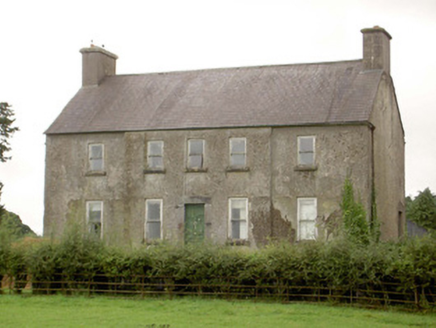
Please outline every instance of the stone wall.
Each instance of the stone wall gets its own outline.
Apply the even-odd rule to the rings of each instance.
[[[86,217],[86,201],[99,200],[104,201],[103,230],[105,239],[110,243],[130,243],[136,245],[144,243],[145,199],[163,199],[163,235],[165,239],[184,242],[184,204],[205,204],[205,238],[224,244],[229,237],[229,221],[228,206],[229,198],[240,197],[249,198],[249,245],[255,248],[271,239],[284,239],[294,243],[298,238],[297,201],[298,197],[317,197],[317,215],[326,217],[339,209],[342,188],[346,175],[351,176],[358,196],[369,212],[371,201],[371,128],[364,125],[349,125],[300,127],[155,131],[120,133],[103,133],[72,135],[47,135],[46,180],[44,234],[59,236],[64,228],[67,221],[85,223]],[[297,164],[298,149],[297,136],[316,136],[316,166],[308,170],[299,168]],[[229,141],[230,137],[244,137],[247,141],[247,167],[243,170],[233,170],[229,168]],[[204,171],[192,172],[187,169],[187,145],[188,139],[205,139]],[[154,172],[146,171],[147,141],[164,140],[164,172]],[[89,143],[103,143],[105,168],[98,174],[90,174],[88,167],[88,147]],[[320,224],[318,237],[324,239],[326,234]]]

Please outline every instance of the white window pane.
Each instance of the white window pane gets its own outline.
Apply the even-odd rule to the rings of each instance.
[[[231,166],[245,166],[245,154],[232,154],[231,157]]]
[[[245,139],[231,139],[231,153],[245,153]]]
[[[101,222],[102,211],[102,207],[101,203],[97,202],[91,202],[93,203],[88,203],[88,219],[90,223],[97,223]]]
[[[242,138],[234,138],[230,139],[230,165],[233,166],[245,166],[246,164],[246,140]]]
[[[298,147],[299,155],[298,160],[300,165],[312,165],[314,164],[315,154],[315,137],[310,136],[312,137],[299,137],[298,140]]]
[[[159,141],[155,141],[157,142],[149,142],[148,145],[148,155],[151,156],[162,155],[163,146],[163,142]]]
[[[231,236],[232,239],[240,239],[240,221],[232,221],[231,223],[232,227]]]
[[[103,150],[102,149],[102,145],[91,145],[90,148],[91,158],[101,158]]]
[[[312,137],[308,137],[306,138],[301,138],[299,139],[300,143],[300,148],[299,148],[301,152],[313,152],[313,143],[314,139]]]
[[[238,220],[242,219],[246,219],[246,211],[245,204],[243,208],[233,208],[231,209],[232,219]]]
[[[300,206],[300,220],[315,220],[317,215],[317,211],[316,209],[315,202],[312,200],[302,200]]]
[[[231,199],[231,205],[232,211],[235,210],[235,211],[237,210],[241,218],[245,218],[246,213],[247,200],[245,199]]]
[[[145,229],[146,239],[161,239],[161,222],[162,200],[146,200],[146,222]]]
[[[304,222],[300,222],[300,239],[305,240],[311,239],[315,239],[315,222],[313,221],[302,221]]]
[[[160,214],[161,208],[161,204],[158,202],[148,202],[147,207],[147,220],[150,221],[160,221],[161,213]]]
[[[298,199],[299,215],[298,219],[299,221],[299,240],[316,239],[316,225],[315,223],[317,215],[316,198],[309,198],[305,199]]]
[[[238,208],[232,208],[231,211],[231,219],[233,220],[237,220],[241,219],[241,210]]]
[[[189,167],[194,168],[201,168],[203,165],[203,159],[202,155],[193,155],[189,156]]]
[[[147,222],[147,229],[146,233],[147,235],[147,239],[160,239],[161,235],[161,230],[160,232],[161,224],[160,222]]]
[[[99,171],[103,170],[103,159],[92,159],[90,163],[91,169],[93,171]]]
[[[238,208],[242,209],[243,207],[245,210],[247,200],[245,199],[232,199],[231,202],[232,208]]]
[[[312,153],[300,153],[300,164],[305,165],[309,165],[314,163],[314,154]]]
[[[88,206],[91,211],[101,211],[101,202],[91,202],[87,203],[89,204]]]
[[[203,140],[190,140],[189,143],[189,151],[191,155],[196,154],[203,154]]]
[[[148,166],[152,168],[156,168],[163,167],[163,158],[161,157],[149,157],[148,160]]]
[[[242,239],[247,239],[248,235],[247,226],[247,221],[243,220],[245,221],[240,221],[240,233],[239,231],[240,235],[239,238]]]
[[[247,226],[247,199],[230,199],[230,237],[233,239],[247,239],[248,235]]]
[[[89,222],[101,222],[101,210],[97,210],[93,211],[90,211],[88,217]]]
[[[148,144],[147,163],[149,168],[163,168],[163,141],[149,141]]]
[[[233,220],[231,223],[232,230],[231,233],[231,238],[234,239],[247,239],[248,234],[247,227],[247,221],[243,220]]]
[[[90,169],[93,171],[102,171],[103,169],[103,145],[99,144],[92,144],[94,145],[89,145],[89,157]]]
[[[91,202],[87,202],[87,220],[89,232],[96,235],[100,237],[101,235],[102,223],[103,207],[103,203],[99,201],[93,201]]]

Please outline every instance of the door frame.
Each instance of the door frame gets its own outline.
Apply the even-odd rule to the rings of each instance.
[[[194,207],[199,207],[201,206],[203,210],[202,222],[203,230],[202,228],[202,233],[203,235],[201,240],[204,241],[205,239],[205,230],[206,226],[205,221],[206,212],[205,210],[206,208],[205,203],[185,203],[184,206],[184,242],[186,245],[187,241],[187,224],[186,226],[187,218],[187,208],[191,206]]]

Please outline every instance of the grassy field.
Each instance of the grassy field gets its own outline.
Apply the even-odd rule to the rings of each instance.
[[[86,298],[82,297],[48,296],[37,296],[25,297],[13,295],[0,295],[0,306],[1,310],[0,327],[133,327],[156,328],[207,327],[367,327],[375,328],[380,327],[386,328],[393,327],[436,327],[436,313],[424,314],[409,313],[394,311],[368,310],[349,307],[312,304],[290,304],[256,303],[249,301],[231,301],[195,298],[161,299],[119,299],[103,297]]]

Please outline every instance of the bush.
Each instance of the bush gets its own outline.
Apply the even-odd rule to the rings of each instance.
[[[164,243],[154,246],[128,250],[104,246],[102,242],[75,229],[58,242],[46,241],[29,245],[24,243],[15,245],[0,243],[1,270],[20,282],[28,273],[32,276],[34,293],[72,292],[93,293],[98,292],[129,293],[156,292],[185,294],[190,293],[209,293],[217,295],[240,297],[254,297],[261,296],[292,300],[322,299],[341,300],[356,297],[371,299],[377,297],[385,302],[394,302],[400,300],[412,301],[421,306],[429,302],[434,304],[436,277],[436,239],[430,237],[406,240],[398,243],[356,243],[349,238],[337,238],[330,242],[308,242],[292,245],[285,243],[271,243],[262,249],[256,250],[226,246],[208,245],[182,246]],[[17,284],[15,290],[20,291],[24,286]]]
[[[2,229],[0,229],[0,288],[1,286],[1,282],[6,274],[8,269],[9,258],[10,254],[10,243],[8,239],[8,235],[7,232]],[[1,292],[1,287],[0,289],[0,294]]]
[[[353,185],[350,179],[347,177],[344,183],[341,207],[343,216],[343,228],[346,238],[348,238],[355,243],[360,244],[367,245],[370,240],[370,233],[368,224],[366,218],[366,212],[362,204],[355,201]]]

